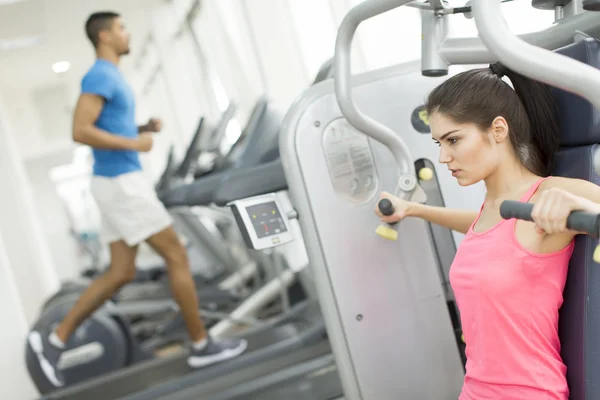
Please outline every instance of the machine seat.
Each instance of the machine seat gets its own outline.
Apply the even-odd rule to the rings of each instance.
[[[598,241],[588,236],[580,235],[576,239],[576,244],[570,263],[564,294],[564,301],[559,314],[559,334],[561,342],[561,355],[566,366],[571,400],[591,400],[600,399],[600,382],[597,378],[600,373],[600,268],[593,260],[593,251]],[[554,87],[553,94],[558,107],[561,126],[561,148],[555,157],[552,175],[581,179],[600,184],[600,177],[594,172],[594,157],[600,142],[600,113],[586,99]],[[600,41],[589,38],[558,49],[558,53],[600,69]]]

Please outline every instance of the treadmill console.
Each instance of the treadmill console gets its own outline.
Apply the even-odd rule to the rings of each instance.
[[[277,198],[276,194],[272,193],[234,201],[228,204],[231,208],[237,223],[248,247],[257,250],[262,250],[278,246],[289,242],[294,239],[290,226],[288,217],[284,212]]]

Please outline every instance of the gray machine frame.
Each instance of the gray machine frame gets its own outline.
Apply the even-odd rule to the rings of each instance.
[[[423,193],[415,176],[414,159],[407,145],[402,138],[376,119],[389,123],[394,117],[386,116],[398,102],[398,91],[408,98],[434,87],[453,65],[479,64],[500,61],[521,74],[582,96],[600,109],[600,73],[590,67],[549,51],[577,41],[577,31],[596,37],[600,36],[600,20],[597,14],[584,11],[580,0],[555,10],[556,25],[542,31],[517,37],[510,33],[500,11],[500,0],[473,0],[472,10],[481,38],[448,38],[447,14],[453,13],[439,0],[427,3],[404,0],[370,0],[351,9],[340,26],[336,43],[334,85],[323,83],[308,90],[295,103],[286,116],[280,141],[281,155],[293,202],[299,214],[319,298],[345,394],[345,399],[456,399],[461,391],[464,372],[452,334],[442,286],[434,267],[436,263],[431,241],[417,241],[428,237],[424,220],[408,219],[398,225],[400,241],[388,242],[374,235],[377,220],[373,213],[380,191],[386,189],[406,198],[423,200]],[[350,52],[353,38],[359,23],[403,5],[408,5],[422,9],[422,58],[420,63],[409,63],[356,76],[351,75]],[[333,122],[343,126],[345,118],[352,139],[365,156],[370,151],[374,160],[366,169],[375,175],[369,189],[357,195],[352,186],[338,178],[344,175],[341,170],[332,185],[324,176],[331,168],[326,159],[331,135],[327,130]],[[462,196],[456,195],[464,207],[479,208],[481,198],[469,199],[469,188],[462,188]],[[457,190],[441,181],[444,195]],[[362,113],[352,97],[354,91],[356,99],[371,118]],[[389,171],[394,162],[398,169]],[[425,85],[416,91],[414,85]],[[362,135],[369,137],[366,144]]]

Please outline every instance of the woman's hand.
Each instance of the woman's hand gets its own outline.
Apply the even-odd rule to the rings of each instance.
[[[376,205],[375,210],[376,215],[385,223],[395,223],[408,216],[409,209],[413,203],[403,200],[390,194],[391,193],[383,192],[380,195],[380,200],[385,199],[390,200],[394,208],[394,214],[387,216],[383,215],[379,209],[378,205]]]
[[[568,215],[573,211],[586,211],[591,213],[600,214],[600,205],[585,198],[573,194],[559,188],[552,188],[542,192],[540,197],[534,205],[532,212],[532,218],[536,225],[536,231],[541,234],[546,234],[565,233],[571,231],[566,227]]]

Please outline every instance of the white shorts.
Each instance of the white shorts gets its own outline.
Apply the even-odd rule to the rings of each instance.
[[[99,208],[102,221],[102,238],[110,243],[122,240],[129,246],[134,246],[140,244],[153,235],[160,232],[172,224],[171,217],[157,196],[154,188],[142,171],[135,171],[112,178],[93,176],[90,185],[90,191]]]

